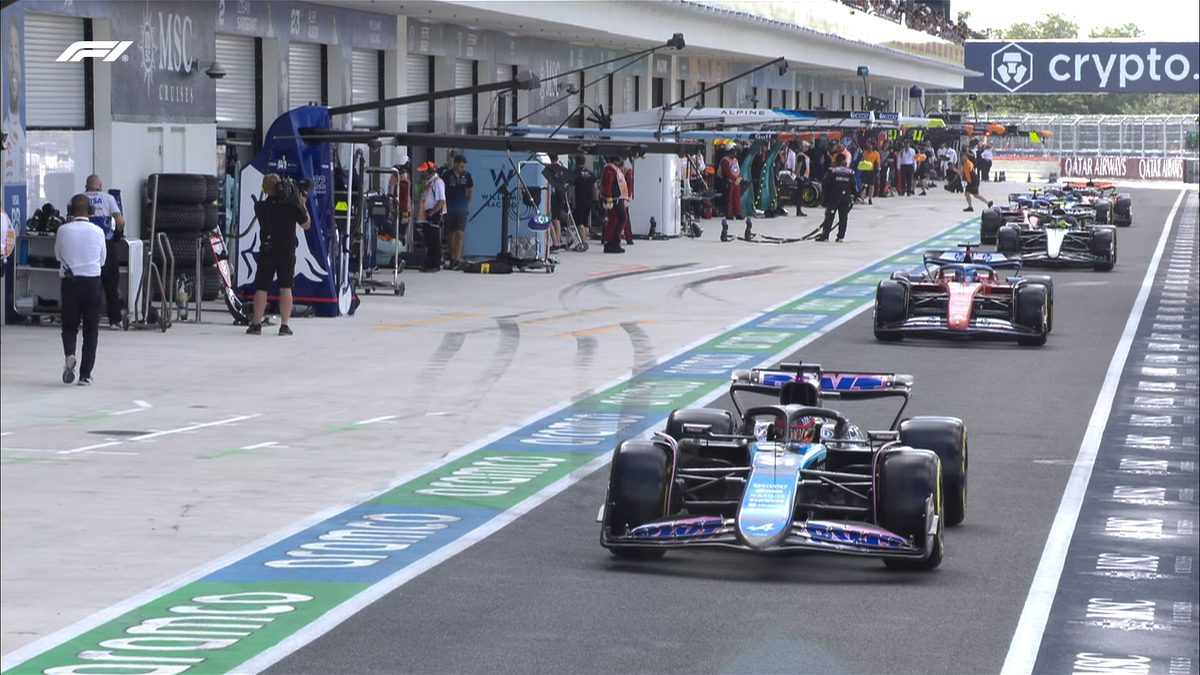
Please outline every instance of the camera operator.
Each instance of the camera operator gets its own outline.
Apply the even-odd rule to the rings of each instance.
[[[296,225],[307,231],[312,223],[306,207],[308,185],[300,185],[273,173],[264,176],[262,188],[267,197],[254,203],[254,211],[260,227],[260,245],[257,271],[255,277],[254,318],[246,333],[259,336],[271,284],[277,278],[280,289],[279,306],[281,323],[278,335],[285,336],[294,334],[288,325],[293,302],[292,290],[296,260],[296,250],[299,244],[296,233]]]

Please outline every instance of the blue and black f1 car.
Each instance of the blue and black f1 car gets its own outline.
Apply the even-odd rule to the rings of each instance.
[[[900,421],[913,384],[911,376],[888,373],[827,372],[814,364],[784,364],[778,369],[735,373],[730,392],[737,413],[715,409],[678,409],[669,416],[665,431],[648,440],[630,439],[619,444],[614,454],[606,500],[600,514],[601,544],[619,558],[656,559],[672,548],[721,547],[760,553],[825,552],[882,558],[890,568],[927,570],[942,562],[944,526],[962,523],[966,512],[967,435],[962,420],[950,417],[916,417]],[[863,399],[895,396],[904,400],[889,430],[864,432],[823,402],[827,399]],[[745,394],[769,395],[779,402],[743,408]]]

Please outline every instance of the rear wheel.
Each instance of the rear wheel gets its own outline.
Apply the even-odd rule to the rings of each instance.
[[[609,496],[605,517],[605,526],[617,534],[625,534],[634,527],[664,517],[668,514],[672,467],[668,449],[651,441],[631,440],[620,444],[614,454],[610,475]],[[655,559],[664,556],[665,550],[614,546],[609,549],[615,556],[626,559]]]
[[[934,452],[907,447],[881,453],[876,467],[876,511],[879,525],[886,530],[911,539],[914,545],[931,550],[924,560],[884,558],[887,567],[902,570],[930,570],[940,565],[944,555],[944,527],[942,502],[940,461]],[[927,520],[931,510],[938,519],[936,530],[932,537],[927,530]]]
[[[1102,201],[1098,201],[1095,205],[1096,217],[1095,222],[1099,224],[1106,224],[1110,222],[1110,213],[1112,205],[1110,202]]]
[[[907,319],[908,311],[908,286],[902,282],[892,279],[880,281],[877,290],[874,313],[874,334],[877,340],[890,342],[903,340],[903,333],[899,331],[889,331],[883,327],[892,324],[901,323]]]
[[[1054,312],[1054,295],[1053,280],[1051,276],[1037,275],[1024,276],[1026,283],[1042,285],[1046,288],[1047,304],[1047,312],[1046,331],[1048,335],[1052,331]]]
[[[1114,267],[1117,255],[1117,247],[1116,232],[1114,228],[1094,228],[1089,246],[1091,251],[1096,257],[1093,263],[1093,270],[1098,271],[1111,271]]]
[[[1113,224],[1120,226],[1130,226],[1132,223],[1132,207],[1131,198],[1127,195],[1122,195],[1117,198],[1113,209],[1112,220]]]
[[[999,228],[997,235],[997,250],[1002,253],[1008,253],[1012,254],[1019,253],[1021,249],[1020,233],[1017,227],[1011,225],[1007,225]]]
[[[900,443],[916,448],[931,450],[938,455],[941,462],[943,489],[943,506],[947,525],[958,525],[964,521],[967,510],[967,480],[968,460],[967,437],[965,426],[961,419],[950,417],[915,417],[902,422],[899,429]]]
[[[1046,320],[1047,302],[1047,289],[1040,285],[1031,285],[1023,284],[1017,288],[1014,312],[1014,323],[1037,332],[1033,335],[1020,335],[1017,339],[1018,344],[1024,346],[1039,346],[1044,345],[1047,339],[1047,324]]]
[[[980,244],[991,245],[997,244],[997,234],[1001,225],[1000,211],[995,208],[989,208],[981,213],[980,234]]]

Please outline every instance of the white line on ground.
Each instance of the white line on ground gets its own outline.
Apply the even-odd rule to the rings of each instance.
[[[141,412],[151,408],[152,406],[145,401],[135,400],[134,402],[138,407],[111,413],[112,416],[117,416],[134,413]]]
[[[1138,327],[1177,212],[1187,190],[1181,192],[1168,216],[1155,252],[1147,270],[1141,289],[1134,303],[1121,338],[1114,353],[1051,529],[1002,669],[1002,675],[1026,675],[1033,671],[1081,508],[1094,466],[1100,443],[1110,415],[1118,384]]]
[[[278,442],[271,441],[267,441],[269,442],[264,442],[250,445],[240,448],[240,450],[250,450],[262,448],[267,447],[276,446]]]
[[[399,416],[395,415],[390,415],[386,416],[378,417],[361,421],[354,423],[357,425],[364,425],[376,423],[394,419]]]
[[[645,277],[642,280],[654,280],[695,274],[729,268],[729,265],[722,265],[713,267],[677,272],[667,273]]]
[[[218,426],[262,416],[258,413],[249,415],[237,416],[223,420],[205,423],[195,423],[185,427],[149,433],[123,440],[110,442],[68,450],[59,451],[58,454],[64,454],[69,455],[128,442],[146,440],[172,434],[182,433],[208,427]]]

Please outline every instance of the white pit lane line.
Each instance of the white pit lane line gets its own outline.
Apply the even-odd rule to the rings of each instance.
[[[1154,254],[1109,367],[1051,529],[1000,675],[1028,675],[1033,671],[1081,508],[1093,470],[1103,433],[1107,425],[1119,382],[1136,333],[1178,210],[1188,192],[1184,189],[1179,195],[1168,216]]]

